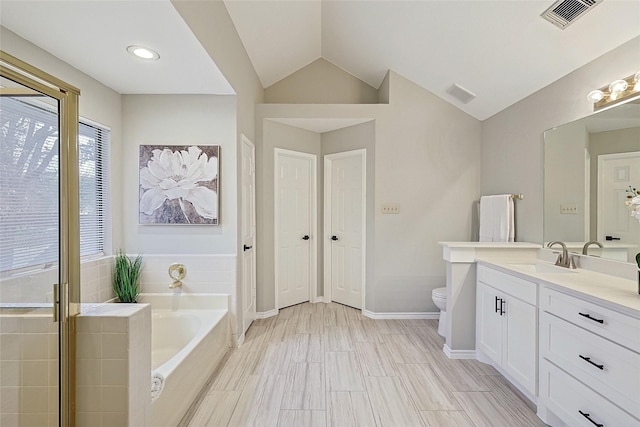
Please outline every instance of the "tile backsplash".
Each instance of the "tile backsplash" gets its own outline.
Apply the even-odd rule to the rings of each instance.
[[[212,254],[210,255],[144,255],[140,280],[142,292],[153,293],[181,292],[198,293],[219,293],[232,295],[232,307],[235,303],[236,255]],[[7,278],[0,279],[0,303],[6,304],[35,303],[50,304],[53,299],[53,284],[57,282],[58,269],[48,269]],[[81,262],[81,303],[98,303],[108,301],[116,297],[112,287],[113,255]],[[187,269],[187,275],[182,281],[184,286],[174,290],[168,288],[172,281],[168,274],[168,267],[174,263],[183,263]]]

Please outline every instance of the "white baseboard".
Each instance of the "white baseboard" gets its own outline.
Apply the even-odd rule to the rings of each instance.
[[[324,297],[322,296],[316,296],[312,301],[311,299],[311,303],[323,303],[324,301]]]
[[[476,359],[476,350],[452,350],[449,346],[445,344],[442,351],[446,354],[449,359]]]
[[[421,319],[439,319],[440,312],[408,312],[401,313],[395,312],[375,313],[367,310],[363,310],[362,312],[364,316],[373,319],[389,319],[398,320]]]
[[[278,315],[279,311],[278,309],[274,309],[269,311],[263,312],[256,312],[255,317],[255,319],[264,319]]]
[[[242,345],[245,339],[245,333],[243,333],[236,339],[237,334],[232,334],[231,339],[232,343],[232,347],[238,348],[239,347]]]

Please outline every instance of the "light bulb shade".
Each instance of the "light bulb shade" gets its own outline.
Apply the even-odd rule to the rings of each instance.
[[[594,90],[590,92],[589,92],[587,96],[587,97],[592,103],[596,103],[604,98],[604,94],[605,93],[600,90]]]
[[[640,83],[640,71],[638,71],[634,76],[633,80],[635,81],[633,82]]]
[[[624,80],[616,80],[609,85],[609,90],[611,93],[615,93],[622,92],[626,90],[628,86],[627,82]]]

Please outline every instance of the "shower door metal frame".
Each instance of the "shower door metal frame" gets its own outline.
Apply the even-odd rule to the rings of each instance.
[[[71,427],[75,425],[75,317],[80,311],[80,253],[79,230],[79,182],[78,159],[78,100],[81,90],[5,52],[0,49],[0,75],[33,90],[33,95],[44,94],[59,101],[59,187],[59,234],[59,271],[58,296],[53,303],[54,319],[58,321],[59,357],[59,426],[64,427]],[[2,88],[0,95],[26,95],[24,90],[11,92],[12,88]]]

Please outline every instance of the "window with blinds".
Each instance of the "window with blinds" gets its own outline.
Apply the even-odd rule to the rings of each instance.
[[[58,258],[59,210],[59,192],[58,117],[53,107],[32,97],[3,97],[0,108],[0,271],[4,275],[28,269],[53,267],[57,265]],[[81,119],[79,127],[80,235],[81,256],[99,255],[103,253],[105,230],[105,216],[108,211],[106,204],[109,130]]]

